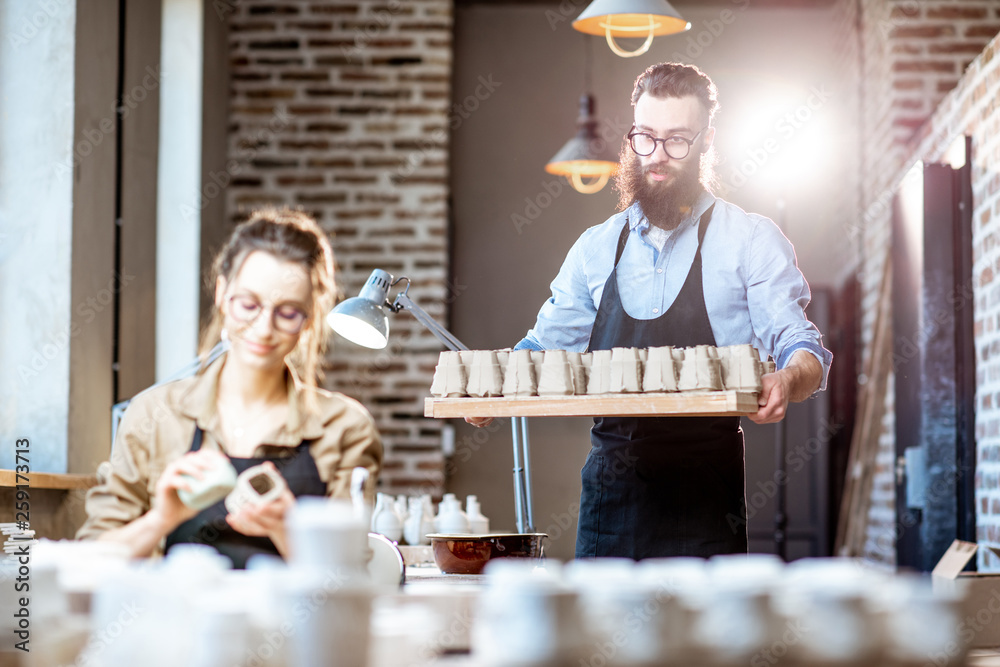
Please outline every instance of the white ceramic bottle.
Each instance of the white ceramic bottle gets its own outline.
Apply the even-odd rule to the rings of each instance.
[[[485,534],[489,532],[489,520],[481,512],[479,501],[475,495],[468,495],[466,505],[466,512],[469,523],[470,532],[473,534]]]
[[[461,506],[455,494],[445,494],[439,508],[439,513],[437,521],[439,532],[446,534],[468,534],[470,531],[468,519],[465,514],[461,509]]]
[[[395,510],[394,503],[392,496],[382,493],[378,493],[375,510],[372,516],[372,531],[383,535],[390,540],[397,542],[402,538],[402,523]]]
[[[422,544],[429,544],[430,540],[425,536],[437,531],[437,524],[433,505],[430,494],[423,494],[420,498],[423,505],[423,513],[421,530],[422,540]]]
[[[424,515],[424,504],[422,499],[418,497],[411,497],[409,500],[409,508],[408,515],[403,525],[405,542],[409,545],[415,546],[429,543],[423,530],[425,524]]]
[[[401,494],[396,496],[394,503],[397,516],[400,518],[401,524],[405,525],[407,519],[409,514],[408,505],[408,499],[406,495]]]

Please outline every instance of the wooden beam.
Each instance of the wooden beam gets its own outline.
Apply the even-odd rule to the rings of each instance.
[[[31,473],[18,475],[15,471],[11,470],[0,469],[0,488],[14,488],[20,485],[25,487],[29,492],[33,489],[59,489],[63,490],[78,489],[89,489],[97,484],[97,478],[93,475],[73,474]]]
[[[539,396],[507,398],[425,398],[425,416],[435,418],[542,416],[734,416],[753,414],[758,410],[757,394],[729,390],[709,392],[614,394],[556,397],[543,397]]]

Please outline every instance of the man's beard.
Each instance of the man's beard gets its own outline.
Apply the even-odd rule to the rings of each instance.
[[[643,213],[652,224],[666,230],[671,230],[677,227],[691,208],[702,190],[706,189],[700,177],[700,162],[695,160],[683,165],[681,170],[673,172],[673,180],[669,182],[648,182],[647,177],[650,168],[656,167],[658,163],[652,163],[644,167],[627,143],[621,148],[619,169],[615,177],[615,187],[619,193],[619,209],[624,210],[637,201],[640,205]]]

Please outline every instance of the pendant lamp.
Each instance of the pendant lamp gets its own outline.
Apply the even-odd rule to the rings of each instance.
[[[572,24],[573,28],[583,33],[600,36],[604,35],[611,50],[620,57],[634,57],[645,53],[649,50],[654,36],[674,34],[688,30],[691,26],[667,0],[594,0],[577,18]],[[625,51],[615,41],[615,37],[638,38],[646,37],[644,43],[635,51]]]
[[[586,92],[580,99],[580,114],[577,120],[577,134],[568,141],[546,165],[545,171],[551,174],[566,176],[573,188],[583,194],[595,193],[603,189],[610,177],[616,173],[618,166],[618,156],[597,133],[597,121],[594,114],[595,106],[594,96]]]

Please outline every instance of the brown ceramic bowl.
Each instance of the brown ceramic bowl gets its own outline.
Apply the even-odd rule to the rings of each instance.
[[[543,555],[543,539],[548,536],[543,533],[489,533],[468,535],[456,534],[429,534],[435,561],[440,571],[450,574],[481,574],[487,563],[494,558],[526,558],[541,559]]]

